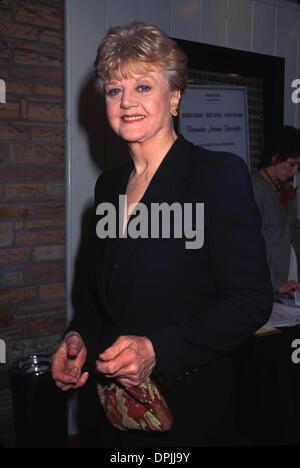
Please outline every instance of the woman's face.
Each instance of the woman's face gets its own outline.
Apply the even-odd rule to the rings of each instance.
[[[170,91],[165,74],[157,68],[145,69],[145,71],[137,73],[132,66],[132,72],[123,77],[121,73],[110,81],[105,83],[105,89],[107,112],[108,119],[113,130],[128,143],[143,143],[164,135],[165,133],[169,135],[170,131],[173,127],[172,121],[171,110],[174,105],[178,107],[180,96],[180,91]]]
[[[278,161],[277,164],[275,159],[275,161],[274,170],[276,179],[282,181],[280,182],[284,182],[295,175],[298,171],[298,169],[300,162],[300,156],[296,158],[289,158],[285,161]]]

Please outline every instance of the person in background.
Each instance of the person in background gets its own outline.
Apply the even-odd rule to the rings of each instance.
[[[271,152],[265,155],[261,162],[259,171],[252,175],[252,180],[255,198],[262,218],[262,233],[266,244],[267,256],[275,298],[280,298],[283,293],[294,297],[294,290],[300,291],[299,275],[300,259],[300,225],[297,210],[297,188],[293,186],[293,178],[297,174],[300,162],[300,130],[286,125],[278,137]]]
[[[131,155],[130,163],[99,175],[95,190],[95,204],[98,209],[104,203],[112,203],[121,222],[116,232],[128,233],[125,237],[112,233],[104,238],[96,234],[96,227],[102,218],[98,213],[94,224],[89,273],[92,291],[71,323],[68,333],[53,357],[52,374],[57,386],[64,390],[82,387],[94,372],[125,386],[139,386],[150,376],[163,395],[173,416],[173,425],[167,432],[118,430],[111,434],[111,445],[122,447],[161,447],[234,445],[232,395],[233,370],[229,353],[250,336],[268,320],[272,305],[272,291],[259,215],[253,195],[249,171],[242,158],[231,154],[208,151],[194,145],[175,132],[174,121],[187,81],[187,58],[178,45],[156,26],[135,22],[128,25],[111,28],[100,45],[96,64],[97,76],[104,92],[109,123],[118,136],[127,142]],[[198,203],[204,203],[204,222],[195,234],[204,233],[203,243],[187,248],[188,233],[178,236],[170,224],[170,236],[151,236],[152,228],[148,228],[148,236],[129,236],[138,213],[128,213],[127,208],[141,202],[149,214],[156,203],[192,207],[194,220]],[[118,205],[119,195],[127,195],[125,210]]]

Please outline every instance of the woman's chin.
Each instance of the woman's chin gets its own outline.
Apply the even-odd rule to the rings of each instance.
[[[147,139],[142,136],[137,134],[123,134],[121,135],[120,135],[122,139],[124,139],[128,144],[141,143]]]

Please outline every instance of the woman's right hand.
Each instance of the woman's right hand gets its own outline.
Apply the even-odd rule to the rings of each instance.
[[[297,290],[300,294],[300,283],[295,281],[296,280],[290,280],[286,282],[279,288],[279,293],[287,293],[291,295],[294,299],[294,291]]]
[[[57,386],[64,391],[81,387],[84,385],[88,377],[88,372],[81,373],[81,370],[85,362],[87,353],[86,348],[79,334],[72,331],[68,333],[56,352],[53,356],[52,361],[52,376]]]

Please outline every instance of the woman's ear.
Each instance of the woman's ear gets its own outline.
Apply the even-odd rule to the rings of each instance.
[[[171,105],[171,111],[170,111],[173,116],[177,116],[178,114],[178,110],[181,94],[180,90],[175,90],[172,94],[170,103]]]
[[[277,155],[273,155],[272,158],[272,166],[273,166],[277,165],[278,161]]]
[[[175,90],[172,95],[171,101],[172,107],[174,107],[178,108],[180,101],[181,95],[181,91],[179,90]]]

